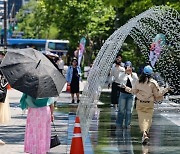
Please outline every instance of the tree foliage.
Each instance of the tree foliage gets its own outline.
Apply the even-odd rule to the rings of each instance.
[[[79,40],[83,36],[87,38],[86,51],[85,57],[87,62],[88,63],[92,62],[92,57],[96,55],[103,43],[114,31],[116,29],[123,25],[131,18],[146,10],[155,5],[168,5],[180,11],[180,2],[175,0],[115,0],[42,0],[34,1],[36,0],[31,0],[29,4],[24,7],[17,15],[18,21],[18,30],[23,31],[25,35],[23,36],[26,38],[37,38],[60,39],[68,39],[70,42],[70,55],[73,56],[73,52],[79,44]],[[133,54],[136,53],[137,46],[127,39],[128,47],[124,49],[125,54],[127,58],[133,57]],[[136,63],[140,60],[133,58]],[[130,55],[128,54],[133,53]]]
[[[114,7],[116,11],[116,28],[117,28],[123,25],[131,18],[137,15],[154,6],[165,5],[170,6],[180,12],[180,2],[176,0],[142,0],[104,0],[104,2],[106,5],[110,5]]]
[[[19,12],[18,17],[19,25],[19,30],[24,31],[25,35],[24,37],[29,38],[45,38],[54,39],[55,36],[57,40],[58,39],[66,39],[70,40],[71,48],[74,49],[78,46],[80,38],[84,35],[88,41],[87,52],[101,48],[102,43],[112,32],[113,23],[115,15],[114,9],[110,6],[104,7],[104,4],[102,0],[67,0],[69,1],[61,0],[40,0],[38,1],[32,1]],[[28,9],[30,13],[26,13]],[[52,33],[54,29],[54,35]]]
[[[134,17],[148,9],[154,6],[163,5],[165,5],[170,6],[180,12],[180,2],[176,0],[134,0],[104,0],[105,5],[109,5],[113,6],[116,12],[115,23],[114,22],[115,29],[117,29],[121,26],[125,24],[128,20]],[[134,44],[132,39],[127,38],[126,41],[127,44],[123,51],[124,60],[131,60],[135,66],[140,66],[144,63],[145,65],[145,58],[140,52],[136,44]]]

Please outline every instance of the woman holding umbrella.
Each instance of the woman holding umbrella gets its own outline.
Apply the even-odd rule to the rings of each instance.
[[[38,98],[36,99],[24,93],[20,101],[21,105],[21,108],[24,109],[28,108],[28,112],[27,119],[25,135],[24,147],[24,151],[28,153],[35,154],[44,154],[48,152],[49,152],[50,148],[51,128],[51,121],[55,120],[54,119],[53,112],[54,108],[53,104],[54,102],[54,98],[50,97],[51,98]]]
[[[65,78],[47,58],[40,52],[31,48],[21,49],[8,51],[0,67],[8,82],[13,88],[18,90],[24,93],[20,101],[22,110],[28,108],[27,122],[26,126],[25,141],[25,152],[33,154],[44,154],[48,152],[50,148],[51,130],[51,122],[54,118],[53,113],[53,109],[54,97],[59,96],[59,95],[63,88],[65,83]]]

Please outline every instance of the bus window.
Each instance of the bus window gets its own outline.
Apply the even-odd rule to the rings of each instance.
[[[64,55],[66,55],[68,51],[68,47],[69,41],[67,40],[47,40],[46,45],[46,46],[45,50],[48,51],[52,52],[59,55],[59,56]]]
[[[68,51],[68,44],[66,43],[60,43],[52,42],[48,42],[48,48],[51,50],[64,50]]]
[[[48,43],[48,48],[54,50],[55,50],[55,43],[51,42]]]
[[[62,42],[61,43],[57,42],[48,42],[48,50],[54,50],[61,51],[59,50],[63,51],[61,50],[68,51],[68,43]]]
[[[53,53],[59,55],[57,56],[61,56],[64,61],[65,65],[67,62],[67,55],[66,57],[69,47],[68,49],[69,41],[67,40],[47,40],[46,45],[45,51],[49,51]]]
[[[67,50],[68,52],[68,44],[66,43],[56,43],[55,50]]]

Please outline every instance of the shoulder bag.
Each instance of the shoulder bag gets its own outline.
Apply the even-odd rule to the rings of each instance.
[[[61,144],[59,138],[57,134],[55,135],[51,135],[50,148],[53,148]],[[55,126],[53,121],[53,124],[55,132],[56,132]]]

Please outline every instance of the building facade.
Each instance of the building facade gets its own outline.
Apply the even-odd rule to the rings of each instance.
[[[9,19],[14,18],[16,14],[23,5],[27,4],[30,0],[7,0],[7,18]],[[0,25],[1,29],[3,27],[3,23],[4,9],[4,0],[0,0]]]
[[[14,18],[16,14],[22,6],[23,2],[23,0],[8,0],[8,16]]]
[[[4,0],[0,0],[0,27],[2,27],[3,20],[4,12]]]

